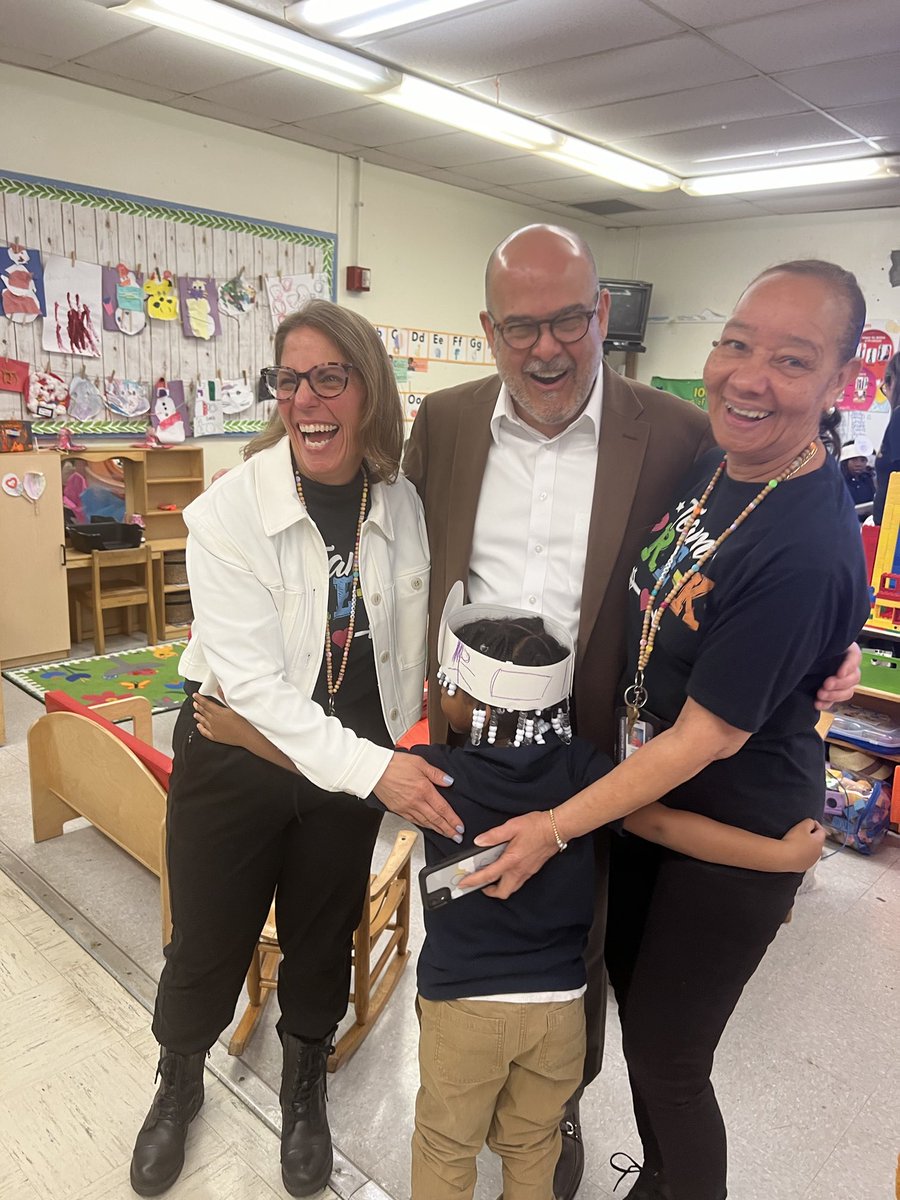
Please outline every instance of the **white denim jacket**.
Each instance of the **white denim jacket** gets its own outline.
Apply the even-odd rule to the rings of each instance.
[[[296,493],[288,437],[223,476],[184,511],[188,529],[187,564],[194,615],[191,639],[180,661],[182,675],[201,684],[202,693],[214,696],[220,687],[229,705],[269,738],[314,783],[324,789],[368,796],[391,760],[391,751],[360,738],[310,699],[323,659],[327,612],[328,569],[325,543]],[[396,483],[372,485],[370,511],[361,531],[360,580],[372,635],[377,677],[386,726],[395,740],[421,717],[425,666],[429,568],[428,544],[421,504],[412,485],[401,476]]]

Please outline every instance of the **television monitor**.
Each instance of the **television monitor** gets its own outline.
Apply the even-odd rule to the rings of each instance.
[[[611,299],[608,330],[604,344],[604,350],[642,350],[653,285],[647,281],[606,279],[600,281],[600,286],[610,292]]]

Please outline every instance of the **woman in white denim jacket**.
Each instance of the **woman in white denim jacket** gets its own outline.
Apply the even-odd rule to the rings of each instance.
[[[370,794],[409,820],[459,838],[460,822],[434,787],[453,782],[419,757],[393,753],[394,742],[421,715],[430,560],[423,516],[415,489],[398,474],[402,443],[402,412],[390,361],[374,329],[360,315],[324,301],[314,301],[281,323],[275,338],[276,366],[262,373],[277,406],[267,429],[247,447],[244,465],[229,472],[188,508],[188,569],[195,620],[181,666],[188,692],[220,697],[267,736],[295,765],[291,773],[238,748],[214,744],[197,735],[191,703],[184,704],[174,733],[174,767],[169,794],[167,847],[173,928],[157,996],[153,1031],[161,1047],[159,1089],[135,1144],[130,1181],[140,1195],[158,1195],[176,1181],[183,1165],[187,1128],[203,1101],[204,1054],[229,1023],[274,892],[281,950],[279,1031],[283,1046],[281,1175],[291,1196],[309,1196],[326,1185],[333,1161],[325,1105],[325,1068],[336,1026],[347,1008],[352,934],[361,913],[382,809],[363,802]]]

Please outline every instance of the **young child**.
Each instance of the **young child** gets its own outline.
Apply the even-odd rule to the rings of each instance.
[[[477,1180],[475,1159],[485,1141],[503,1162],[504,1200],[550,1200],[564,1105],[581,1081],[585,1044],[583,997],[586,976],[582,956],[594,913],[593,842],[583,837],[566,846],[510,898],[502,902],[475,891],[425,914],[426,938],[418,961],[420,1079],[412,1147],[412,1200],[468,1200]],[[462,586],[457,584],[445,607],[439,639],[441,707],[455,733],[468,736],[464,746],[420,746],[413,749],[455,779],[446,795],[464,824],[466,844],[479,834],[519,813],[545,809],[554,832],[552,808],[611,769],[611,761],[586,741],[571,735],[568,713],[574,651],[568,632],[548,620],[496,606],[462,604]],[[814,822],[802,821],[779,842],[698,816],[653,804],[624,819],[625,831],[708,861],[763,871],[805,871],[818,857],[823,839]],[[270,743],[234,713],[200,696],[194,698],[200,732],[288,765]],[[424,829],[426,861],[432,866],[460,850],[450,839]]]

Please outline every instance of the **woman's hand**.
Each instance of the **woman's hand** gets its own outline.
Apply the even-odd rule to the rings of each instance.
[[[828,710],[833,704],[851,700],[860,681],[861,648],[855,642],[850,645],[836,674],[826,679],[818,691],[815,706],[818,711]]]
[[[435,787],[449,787],[454,782],[452,778],[417,755],[396,752],[373,790],[378,799],[391,811],[418,825],[435,831],[460,843],[465,828],[455,812],[437,791]]]
[[[787,872],[804,872],[811,868],[820,859],[825,840],[825,829],[819,822],[809,819],[804,819],[788,830],[781,840],[782,845],[787,853],[786,865],[781,869]]]
[[[504,900],[516,891],[552,857],[559,851],[547,811],[539,811],[518,816],[476,837],[475,845],[481,847],[493,846],[505,842],[510,843],[501,856],[492,864],[468,875],[461,883],[460,888],[477,887],[487,882],[484,894]]]

